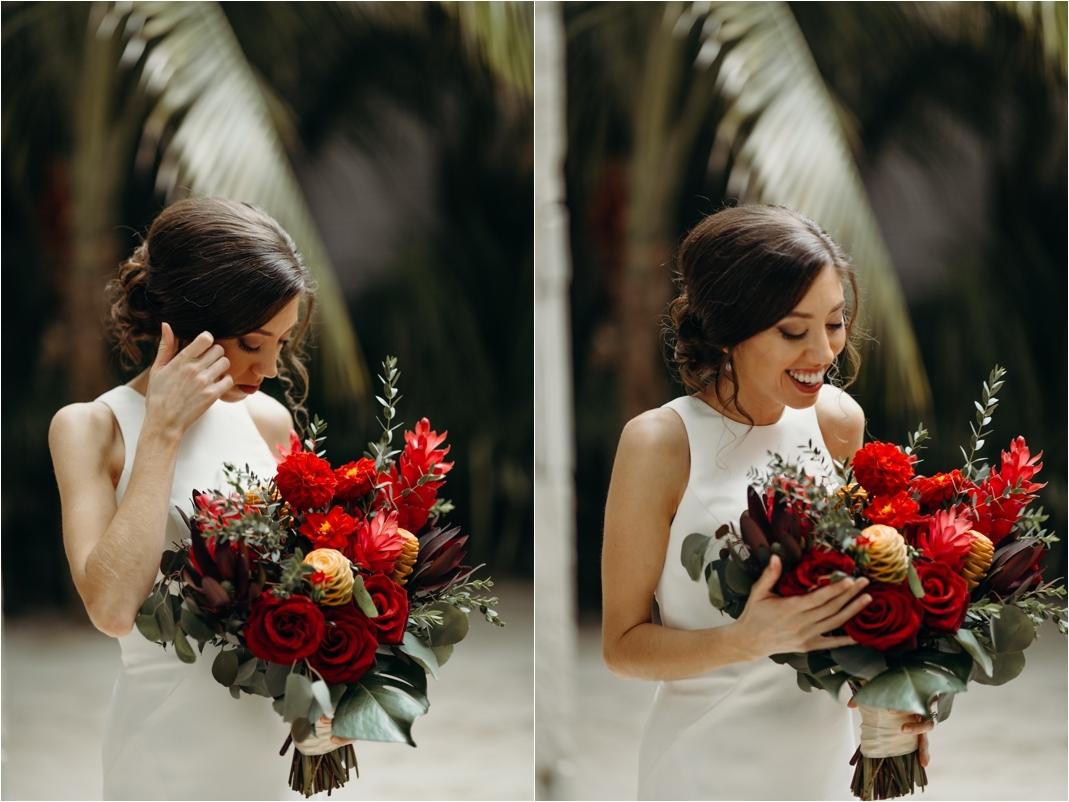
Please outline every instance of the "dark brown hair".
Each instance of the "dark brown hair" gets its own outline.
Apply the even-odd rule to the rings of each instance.
[[[301,413],[307,392],[307,374],[302,361],[301,345],[314,309],[314,285],[292,239],[268,213],[248,204],[217,198],[191,198],[174,203],[159,214],[133,255],[119,266],[118,275],[108,284],[107,295],[110,305],[109,328],[124,366],[134,368],[145,364],[145,347],[158,344],[163,321],[171,326],[181,347],[206,330],[217,340],[240,336],[260,328],[296,297],[304,298],[305,311],[282,353],[279,375],[293,411]]]
[[[681,294],[668,307],[664,333],[681,382],[694,394],[712,385],[722,406],[734,405],[745,417],[750,418],[737,404],[738,382],[731,368],[733,350],[740,343],[776,324],[796,307],[825,266],[831,265],[851,291],[844,314],[847,336],[845,354],[848,365],[846,387],[855,379],[860,359],[854,337],[859,308],[857,284],[854,270],[841,247],[816,222],[787,207],[751,204],[728,208],[706,217],[688,234],[677,255],[677,285]],[[723,399],[717,378],[726,367],[733,386],[731,398]],[[830,375],[838,377],[838,364],[834,365]]]

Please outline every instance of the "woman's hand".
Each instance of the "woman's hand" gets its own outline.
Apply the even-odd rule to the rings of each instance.
[[[838,629],[871,601],[871,595],[861,593],[868,583],[866,578],[847,578],[806,594],[784,598],[774,594],[773,589],[782,572],[782,564],[778,555],[773,555],[761,576],[753,586],[748,601],[738,621],[740,629],[751,646],[754,659],[775,654],[831,649],[856,644],[856,640],[847,636],[826,636],[823,634]]]
[[[156,427],[159,433],[181,436],[212,404],[233,387],[233,380],[226,372],[231,366],[222,349],[208,332],[201,333],[188,346],[177,352],[176,339],[170,326],[163,322],[158,353],[149,371],[148,387],[146,393],[146,424]]]
[[[912,714],[909,721],[901,726],[901,733],[906,734],[916,734],[918,738],[918,749],[921,766],[926,768],[930,762],[929,740],[926,733],[932,731],[935,726],[934,718],[928,719],[918,714]],[[848,707],[857,709],[857,704],[852,697],[848,703]],[[891,711],[904,715],[901,711]]]
[[[294,738],[294,745],[302,754],[310,756],[322,755],[344,746],[355,743],[355,739],[345,739],[332,735],[332,720],[325,713],[313,726],[311,735],[304,740],[299,741]]]

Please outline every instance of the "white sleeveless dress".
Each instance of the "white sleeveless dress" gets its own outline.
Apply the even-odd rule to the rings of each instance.
[[[659,683],[644,732],[639,759],[639,799],[770,800],[850,799],[851,757],[855,747],[851,712],[822,691],[802,692],[797,685],[795,671],[766,658],[725,667],[697,677]],[[664,567],[655,593],[663,625],[677,629],[692,630],[728,625],[733,620],[710,605],[705,583],[692,581],[679,559],[684,538],[693,532],[712,535],[722,524],[733,524],[737,532],[739,516],[746,507],[747,471],[766,468],[770,451],[798,459],[808,442],[827,453],[814,408],[796,410],[787,407],[777,424],[751,427],[726,418],[696,397],[680,397],[666,405],[680,415],[688,434],[691,467],[687,488],[672,523]],[[828,475],[828,468],[812,461],[805,466],[810,475]]]
[[[182,663],[172,651],[148,641],[135,629],[119,640],[123,664],[114,687],[103,744],[104,800],[300,799],[287,785],[290,758],[277,756],[289,730],[272,708],[269,699],[244,696],[237,701],[211,676],[211,666],[218,650],[208,645],[193,665]],[[192,490],[226,489],[222,467],[225,462],[248,466],[260,476],[272,477],[277,464],[250,416],[245,402],[227,403],[219,401],[186,431],[178,454],[165,542],[167,548],[189,535],[175,507],[191,512]],[[128,386],[119,386],[97,398],[114,412],[124,438],[125,464],[116,489],[116,501],[120,503],[127,487],[145,412],[145,397]]]

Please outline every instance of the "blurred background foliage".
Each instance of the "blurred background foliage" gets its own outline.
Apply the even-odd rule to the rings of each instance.
[[[3,463],[8,469],[3,489],[4,613],[15,614],[49,606],[80,610],[62,550],[58,500],[47,445],[49,419],[65,403],[87,400],[125,379],[102,336],[104,283],[166,203],[189,194],[218,194],[263,205],[291,232],[318,281],[320,300],[307,409],[329,421],[327,452],[335,464],[357,457],[376,434],[375,371],[386,353],[400,357],[400,417],[409,428],[425,415],[439,432],[447,429],[456,465],[445,493],[458,507],[449,517],[470,533],[469,556],[499,575],[530,575],[533,562],[532,465],[533,442],[532,17],[528,3],[119,3],[6,3],[2,6],[4,343]],[[48,567],[49,582],[19,566]]]
[[[567,33],[568,149],[565,178],[571,215],[573,332],[577,453],[578,577],[581,608],[600,607],[599,567],[603,508],[618,436],[624,421],[683,392],[665,366],[657,321],[672,293],[671,253],[698,219],[730,203],[756,201],[789,204],[816,219],[850,251],[861,278],[863,319],[870,333],[858,382],[850,388],[867,412],[869,437],[899,442],[922,421],[934,436],[924,468],[935,471],[960,466],[981,384],[996,362],[1009,370],[985,453],[992,458],[1019,433],[1046,456],[1041,502],[1052,517],[1048,524],[1066,538],[1066,237],[1067,196],[1066,3],[568,3],[563,6]],[[1048,578],[1066,575],[1065,542],[1048,557]]]

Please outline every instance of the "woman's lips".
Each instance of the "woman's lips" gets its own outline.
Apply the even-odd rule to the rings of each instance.
[[[259,390],[260,386],[259,384],[255,385],[239,385],[235,385],[237,389],[238,389],[245,393],[250,395],[255,393]]]
[[[806,394],[813,394],[818,393],[823,385],[823,381],[812,385],[809,385],[799,381],[788,373],[786,373],[796,389]]]

